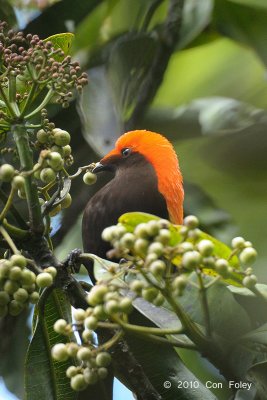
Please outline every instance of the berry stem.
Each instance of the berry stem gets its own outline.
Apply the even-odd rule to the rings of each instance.
[[[50,88],[41,104],[34,110],[23,118],[25,118],[25,120],[27,120],[31,118],[38,113],[49,103],[52,98],[54,94],[54,89],[52,88]]]
[[[6,241],[13,252],[15,254],[20,254],[19,250],[17,248],[12,239],[4,227],[1,224],[0,228],[0,232],[5,240]]]
[[[206,334],[208,338],[211,337],[212,331],[211,333],[210,315],[207,297],[207,288],[205,287],[202,274],[200,270],[196,269],[197,276],[199,284],[199,290],[202,308],[205,323],[206,333]]]
[[[9,210],[12,205],[12,203],[16,190],[13,186],[12,186],[7,200],[3,209],[0,215],[0,222],[1,224],[3,220],[6,216]]]

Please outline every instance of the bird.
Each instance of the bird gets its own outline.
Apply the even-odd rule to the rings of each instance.
[[[160,134],[146,130],[134,130],[125,133],[118,138],[113,149],[98,162],[92,172],[96,174],[104,171],[113,172],[113,178],[96,193],[88,202],[84,211],[82,223],[82,234],[84,251],[92,253],[102,258],[106,258],[106,254],[110,249],[110,245],[101,238],[102,231],[109,226],[117,224],[119,218],[122,214],[135,211],[149,213],[170,221],[175,224],[183,224],[183,203],[184,197],[183,180],[179,165],[178,158],[172,145],[167,138]],[[92,265],[87,265],[89,273],[93,281]]]

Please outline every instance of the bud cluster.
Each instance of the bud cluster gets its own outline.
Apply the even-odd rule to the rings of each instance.
[[[16,99],[19,105],[28,97],[28,93],[34,83],[38,83],[40,85],[45,84],[48,89],[53,89],[55,100],[64,107],[68,107],[69,103],[73,96],[72,91],[74,89],[81,90],[83,86],[87,84],[87,74],[81,73],[81,69],[78,62],[73,62],[70,56],[65,56],[61,49],[56,49],[51,41],[42,40],[36,35],[27,34],[26,36],[21,32],[16,32],[12,30],[8,30],[6,22],[0,22],[0,49],[1,69],[0,84],[4,87],[8,87],[8,80],[11,76],[22,82],[25,86],[26,90],[18,91]]]
[[[38,302],[39,298],[39,294],[38,292],[39,288],[43,288],[52,285],[55,276],[57,271],[54,267],[49,267],[45,270],[37,275],[27,267],[27,259],[21,255],[14,254],[8,259],[0,259],[0,318],[8,314],[15,316],[21,313],[26,306],[30,303],[34,304]]]

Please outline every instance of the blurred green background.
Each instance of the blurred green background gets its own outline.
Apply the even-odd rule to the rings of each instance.
[[[129,129],[149,129],[164,134],[173,142],[178,154],[185,181],[185,214],[193,213],[199,217],[203,229],[227,243],[236,235],[241,235],[252,241],[259,255],[255,268],[261,282],[267,282],[267,81],[267,0],[185,0],[183,8],[181,0],[45,0],[0,0],[0,19],[7,20],[13,27],[37,34],[43,38],[57,33],[69,31],[75,33],[72,54],[89,74],[89,83],[81,97],[76,99],[66,111],[55,105],[50,107],[49,113],[56,125],[71,132],[75,162],[72,168],[75,172],[78,167],[96,161],[113,147],[114,142],[119,135]],[[71,207],[62,213],[61,218],[54,221],[54,242],[57,255],[63,259],[74,247],[81,247],[81,216],[86,202],[108,177],[101,177],[95,187],[89,188],[79,179],[74,182],[72,189],[73,202]],[[14,368],[18,370],[17,378],[12,374],[7,382],[12,391],[21,396],[23,384],[21,370],[24,358],[18,356]]]

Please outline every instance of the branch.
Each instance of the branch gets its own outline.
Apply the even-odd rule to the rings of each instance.
[[[149,105],[152,101],[162,81],[171,56],[177,43],[182,22],[182,13],[184,4],[184,0],[170,0],[170,4],[167,17],[163,25],[162,31],[160,34],[161,41],[159,43],[159,48],[152,65],[149,74],[144,82],[141,84],[135,107],[130,118],[124,124],[126,131],[136,128],[137,125],[144,115]]]

